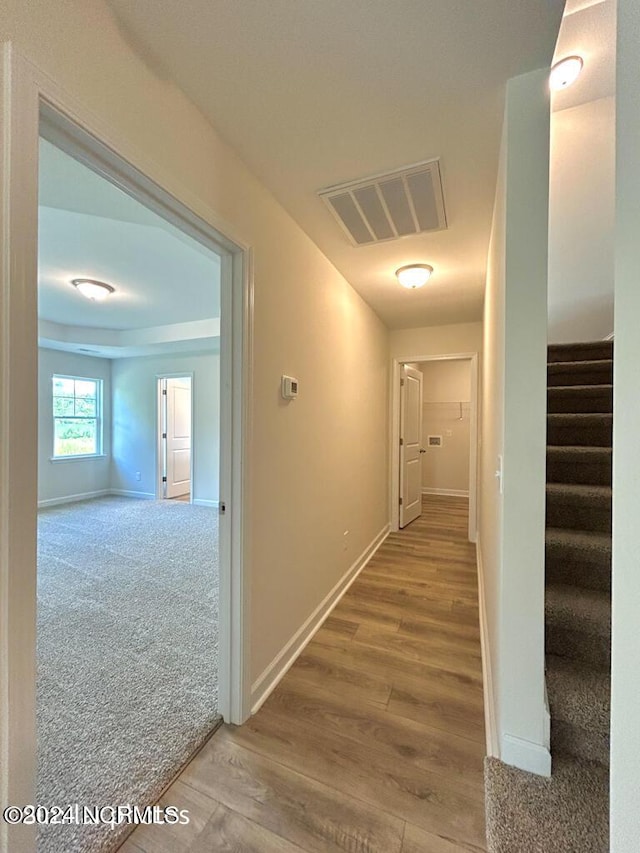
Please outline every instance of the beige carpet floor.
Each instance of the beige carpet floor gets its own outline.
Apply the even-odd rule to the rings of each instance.
[[[38,593],[38,658],[37,701],[39,750],[38,801],[46,805],[150,804],[217,722],[218,590],[218,557],[217,510],[171,501],[157,502],[111,497],[43,510],[39,519]],[[120,832],[105,828],[68,826],[42,827],[38,842],[39,853],[72,853],[113,850]]]

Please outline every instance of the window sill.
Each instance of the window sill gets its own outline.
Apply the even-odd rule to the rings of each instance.
[[[107,454],[102,453],[100,454],[94,454],[62,456],[50,457],[49,461],[52,463],[61,463],[77,461],[82,461],[94,459],[100,459],[107,458]]]

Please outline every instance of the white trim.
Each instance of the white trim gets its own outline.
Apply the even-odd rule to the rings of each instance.
[[[467,490],[443,489],[426,487],[422,487],[422,494],[431,495],[436,495],[460,497],[464,497],[469,498],[469,491]]]
[[[156,496],[154,493],[141,491],[117,489],[109,489],[108,494],[115,496],[120,496],[134,498],[142,500],[156,500]]]
[[[251,713],[255,714],[266,700],[315,634],[368,562],[389,535],[389,524],[385,526],[343,576],[255,681],[251,689],[252,704]]]
[[[399,531],[400,463],[399,457],[400,447],[400,366],[405,363],[421,363],[433,361],[470,360],[470,370],[471,395],[470,404],[470,425],[469,484],[469,511],[468,534],[469,541],[477,542],[477,512],[478,492],[477,473],[478,445],[478,352],[435,355],[410,355],[393,358],[391,362],[390,395],[390,452],[389,456],[390,510],[390,531]]]
[[[603,339],[605,341],[609,341],[614,340],[614,333],[612,330],[612,332],[606,335]]]
[[[70,495],[38,501],[38,508],[43,508],[109,496],[120,496],[144,500],[156,500],[155,494],[148,492],[118,489],[109,488],[90,492]],[[219,507],[219,501],[210,499],[194,499],[190,502],[196,506],[210,507],[215,508]]]
[[[492,673],[491,654],[486,607],[484,573],[480,540],[478,539],[476,550],[479,602],[479,614],[483,683],[483,692],[486,742],[486,750],[488,756],[500,757],[500,747],[498,738],[495,705],[494,687]]]
[[[504,763],[544,777],[551,777],[551,755],[548,748],[509,734],[502,734],[501,759]]]
[[[54,464],[69,462],[108,458],[109,454],[103,453],[99,453],[95,454],[74,455],[66,456],[50,457],[48,461]]]
[[[43,508],[71,503],[88,500],[113,494],[115,493],[109,489],[104,489],[95,491],[84,493],[70,495],[54,498],[39,500],[38,503],[38,508]]]

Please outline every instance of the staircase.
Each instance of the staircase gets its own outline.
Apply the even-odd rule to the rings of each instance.
[[[487,828],[487,850],[499,853],[608,853],[608,794],[611,615],[611,505],[613,366],[613,344],[609,342],[549,346],[548,355],[548,383],[546,545],[546,676],[551,715],[552,777],[542,778],[489,758],[485,761]]]
[[[611,469],[612,462],[613,342],[549,346],[548,361],[546,587],[546,671],[552,723],[552,757],[565,756],[609,765],[609,745],[611,625]]]

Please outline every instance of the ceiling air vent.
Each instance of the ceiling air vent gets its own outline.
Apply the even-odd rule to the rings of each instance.
[[[439,163],[436,159],[400,169],[393,172],[326,188],[318,192],[354,246],[368,245],[422,232],[441,230],[447,227]]]

